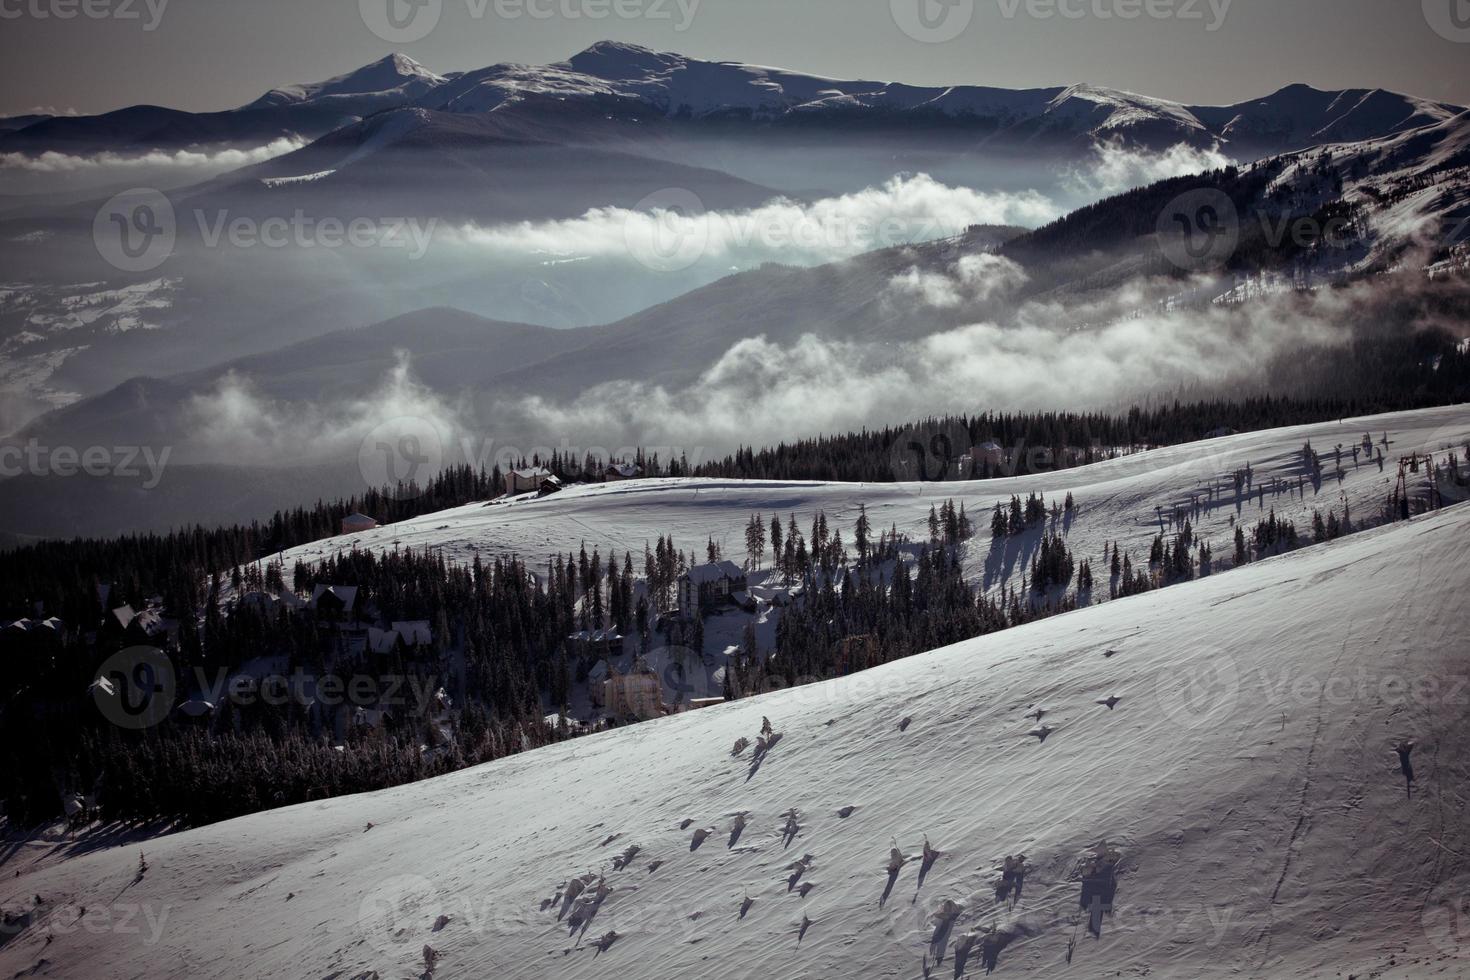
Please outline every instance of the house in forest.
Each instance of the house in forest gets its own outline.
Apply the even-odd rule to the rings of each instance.
[[[596,662],[587,672],[587,688],[590,705],[596,710],[605,707],[608,690],[606,682],[611,671],[609,662],[604,660]]]
[[[175,709],[176,713],[181,715],[190,720],[206,727],[216,710],[216,705],[212,702],[196,698],[184,702]]]
[[[547,475],[540,483],[538,489],[538,496],[543,497],[556,493],[564,489],[564,485],[560,479],[553,475]]]
[[[620,462],[609,464],[604,471],[604,478],[606,482],[614,482],[641,477],[642,472],[640,467],[633,463]]]
[[[552,477],[551,471],[543,467],[529,467],[531,468],[513,469],[504,472],[504,489],[505,495],[510,496],[540,491],[543,481]]]
[[[151,605],[137,612],[131,605],[124,605],[111,610],[104,619],[103,630],[112,635],[120,635],[124,642],[135,644],[154,644],[176,640],[179,625],[178,621],[165,619],[157,606]]]
[[[309,605],[322,619],[338,619],[351,616],[355,613],[355,609],[358,590],[356,586],[347,586],[323,584],[316,584]]]
[[[43,620],[26,618],[15,620],[5,624],[4,630],[11,635],[21,635],[63,637],[67,634],[64,622],[56,617],[50,617]]]
[[[410,648],[427,647],[432,645],[433,641],[432,631],[429,622],[425,620],[415,621],[395,621],[391,624],[393,632],[397,633],[402,639],[405,645]]]
[[[683,711],[691,711],[714,706],[725,702],[725,698],[722,695],[717,697],[690,698],[682,704]]]
[[[987,440],[972,447],[970,452],[973,471],[982,472],[988,467],[991,471],[999,468],[1004,460],[1004,448],[992,440]]]
[[[722,560],[692,567],[680,577],[678,585],[678,608],[681,615],[691,617],[698,611],[705,611],[738,601],[736,594],[742,592],[747,588],[748,580],[745,572],[740,566],[729,560]]]
[[[279,611],[284,610],[289,613],[295,613],[305,604],[301,598],[288,590],[284,590],[278,595],[261,591],[246,592],[239,597],[236,608],[254,610],[273,619]]]
[[[658,676],[640,656],[630,671],[624,673],[612,667],[605,682],[604,704],[609,714],[615,717],[648,720],[663,715],[662,687]]]
[[[573,655],[587,659],[618,659],[623,655],[625,638],[615,629],[607,629],[579,631],[568,636],[567,641],[568,652]]]
[[[355,512],[341,519],[341,532],[342,535],[360,533],[379,527],[379,523],[374,519],[359,512]]]

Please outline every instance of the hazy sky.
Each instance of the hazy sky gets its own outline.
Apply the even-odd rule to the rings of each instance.
[[[706,58],[770,64],[843,78],[866,77],[929,84],[969,83],[1021,87],[1089,82],[1188,102],[1221,104],[1263,95],[1293,81],[1324,88],[1382,87],[1470,105],[1470,0],[0,0],[0,115],[46,109],[92,113],[144,102],[197,110],[237,107],[277,84],[325,79],[399,49],[438,72],[472,69],[503,61],[542,63],[559,60],[605,37]],[[388,3],[399,4],[399,22],[415,32],[425,17],[437,14],[437,25],[422,39],[393,44],[368,29],[367,19],[384,23]],[[949,40],[918,41],[899,28],[902,20],[916,33]]]

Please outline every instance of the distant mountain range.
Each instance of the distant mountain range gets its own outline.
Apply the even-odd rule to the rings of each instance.
[[[927,87],[884,81],[842,80],[738,63],[705,61],[605,40],[560,63],[542,66],[498,64],[474,71],[439,75],[399,53],[324,82],[281,86],[239,109],[197,114],[154,106],[136,106],[94,116],[17,118],[0,123],[0,153],[130,151],[266,141],[283,135],[315,138],[379,112],[425,109],[424,125],[451,125],[439,115],[514,114],[525,126],[532,116],[553,114],[572,127],[582,125],[579,109],[595,107],[603,120],[663,118],[687,130],[716,133],[729,129],[914,133],[916,127],[942,130],[980,146],[1016,152],[1039,146],[1080,151],[1105,140],[1156,150],[1181,142],[1196,146],[1217,145],[1241,161],[1321,143],[1373,138],[1421,127],[1459,114],[1461,107],[1381,90],[1322,91],[1294,84],[1263,98],[1226,106],[1194,106],[1086,84],[1017,90],[966,85]]]

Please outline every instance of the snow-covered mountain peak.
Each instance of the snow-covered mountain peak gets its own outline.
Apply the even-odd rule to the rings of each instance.
[[[290,103],[313,102],[364,96],[390,95],[402,98],[413,98],[445,83],[446,79],[432,72],[413,59],[400,53],[393,53],[357,69],[319,82],[290,85],[272,90],[249,107],[254,108]]]
[[[660,52],[635,44],[606,40],[598,42],[561,63],[548,67],[563,68],[602,79],[630,80],[647,77],[686,65],[687,59],[675,53]]]

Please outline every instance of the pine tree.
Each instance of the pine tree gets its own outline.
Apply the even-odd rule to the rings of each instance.
[[[765,542],[765,525],[761,516],[757,513],[752,515],[746,527],[746,544],[751,568],[758,569],[761,565],[764,556]]]

